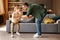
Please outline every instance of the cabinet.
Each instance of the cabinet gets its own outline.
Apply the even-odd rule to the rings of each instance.
[[[3,6],[4,10],[4,14],[0,15],[0,25],[2,25],[6,23],[6,21],[8,14],[8,0],[3,0],[3,4],[4,8]]]
[[[6,21],[9,17],[9,13],[7,12],[12,11],[13,11],[14,6],[17,5],[21,5],[22,3],[22,1],[20,0],[19,1],[15,0],[3,0],[4,10],[5,11],[4,16],[3,14],[0,20],[3,20],[2,24],[6,24]],[[2,17],[3,17],[3,18],[2,19]],[[1,23],[1,22],[0,21],[0,23]]]

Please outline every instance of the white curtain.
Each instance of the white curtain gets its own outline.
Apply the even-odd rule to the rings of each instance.
[[[0,0],[0,15],[3,15],[5,13],[4,9],[4,5],[3,0]]]

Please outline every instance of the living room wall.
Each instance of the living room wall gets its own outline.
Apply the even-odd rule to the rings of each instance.
[[[39,3],[44,4],[47,6],[47,9],[51,9],[52,8],[51,5],[52,7],[51,3],[52,5],[52,0],[21,0],[24,2],[32,3],[36,3],[41,4]]]
[[[56,15],[60,16],[60,0],[21,0],[24,2],[32,3],[36,3],[40,4],[41,3],[46,5],[47,9],[53,9],[53,11]]]
[[[52,3],[53,4],[52,7],[53,11],[56,15],[60,16],[60,0],[53,0]]]

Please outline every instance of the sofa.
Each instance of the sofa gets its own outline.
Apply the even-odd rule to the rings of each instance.
[[[25,20],[20,22],[20,32],[36,32],[36,27],[35,18],[33,16],[31,19]],[[60,27],[59,23],[60,25],[59,21],[60,21],[59,19],[58,21],[54,23],[46,24],[42,21],[41,26],[41,31],[45,33],[60,33],[60,29],[59,25]],[[6,20],[6,31],[8,32],[12,32],[10,30],[11,26],[10,28],[11,24],[11,22],[8,18],[8,20]],[[52,18],[56,16],[55,14],[48,14],[43,18],[49,17],[47,18]],[[14,29],[14,32],[16,32],[16,26]]]

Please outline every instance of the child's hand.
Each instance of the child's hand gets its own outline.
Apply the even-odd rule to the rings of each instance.
[[[24,19],[28,19],[28,16],[27,15],[23,15],[22,18]]]

